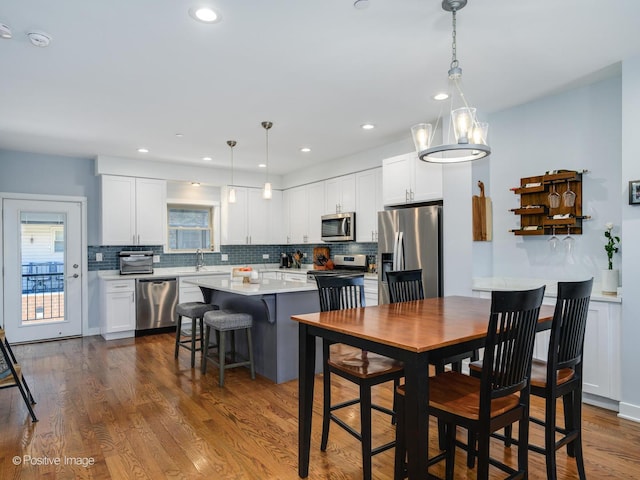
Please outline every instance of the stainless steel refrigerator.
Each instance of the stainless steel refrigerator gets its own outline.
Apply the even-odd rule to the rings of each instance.
[[[422,275],[425,298],[442,296],[442,248],[441,241],[442,219],[442,205],[437,205],[386,210],[378,213],[378,256],[379,304],[389,303],[389,296],[386,275],[387,271],[422,269]]]

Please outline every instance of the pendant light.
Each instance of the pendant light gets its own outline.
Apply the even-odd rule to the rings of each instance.
[[[265,121],[260,124],[265,129],[266,139],[266,178],[263,191],[263,199],[272,199],[272,187],[269,181],[268,168],[269,170],[269,148],[268,133],[269,129],[273,126],[273,122]]]
[[[461,87],[462,70],[457,59],[456,26],[456,12],[467,5],[467,0],[442,0],[442,6],[444,10],[452,13],[452,59],[448,73],[450,93],[449,91],[450,105],[449,123],[446,133],[446,139],[442,145],[432,146],[434,135],[441,121],[442,114],[438,118],[434,128],[431,124],[423,123],[414,125],[411,130],[416,150],[420,159],[427,162],[442,163],[452,163],[469,161],[483,158],[491,154],[491,149],[487,143],[488,123],[478,122],[476,116],[476,109],[469,106]],[[445,129],[443,125],[443,138]]]
[[[234,175],[233,153],[233,149],[237,143],[235,140],[229,140],[225,143],[230,147],[231,165],[231,177],[230,188],[228,194],[228,203],[236,203],[236,191],[234,185],[234,178],[233,173]]]

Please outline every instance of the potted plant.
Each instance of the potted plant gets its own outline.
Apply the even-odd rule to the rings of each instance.
[[[613,269],[613,254],[619,252],[620,237],[612,234],[613,227],[613,223],[606,223],[604,235],[607,240],[604,248],[607,253],[608,261],[608,269],[602,271],[602,285],[601,285],[603,293],[616,294],[619,280],[619,273],[618,269]]]

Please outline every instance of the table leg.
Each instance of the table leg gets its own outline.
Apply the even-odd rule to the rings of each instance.
[[[406,442],[408,458],[408,478],[411,480],[428,478],[427,471],[429,426],[427,411],[428,397],[428,358],[426,354],[419,354],[415,360],[405,362],[405,422]]]
[[[300,478],[307,478],[309,469],[311,434],[314,384],[316,346],[316,341],[315,336],[308,334],[308,330],[306,324],[300,323],[299,328],[299,435],[299,444],[298,455],[299,459],[298,472]]]

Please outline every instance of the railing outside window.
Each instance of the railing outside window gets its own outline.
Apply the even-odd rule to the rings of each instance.
[[[57,319],[64,318],[64,265],[60,262],[32,263],[22,265],[22,321]]]

